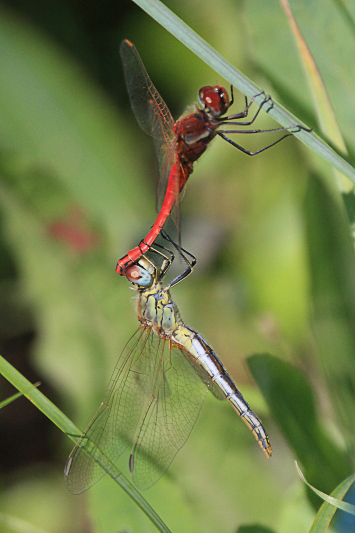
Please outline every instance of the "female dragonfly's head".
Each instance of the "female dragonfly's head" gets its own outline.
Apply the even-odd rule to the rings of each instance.
[[[140,259],[126,270],[126,277],[131,284],[138,290],[143,290],[149,288],[155,284],[157,280],[158,272],[157,268],[146,258],[143,255]]]

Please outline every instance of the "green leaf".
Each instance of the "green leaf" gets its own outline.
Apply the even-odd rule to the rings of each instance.
[[[344,502],[332,496],[330,496],[320,491],[314,487],[309,483],[308,483],[303,474],[296,461],[295,462],[296,468],[299,475],[305,484],[316,494],[326,502],[331,505],[348,513],[355,516],[355,506],[346,502]],[[351,481],[351,485],[355,480],[355,475],[352,475],[340,485],[342,486],[347,482]]]
[[[75,442],[81,434],[80,430],[49,400],[39,391],[23,376],[0,355],[0,373],[10,382],[40,410],[64,433]],[[92,447],[86,445],[85,450],[135,502],[155,525],[159,531],[167,533],[170,531],[160,518],[135,488],[132,484],[99,450],[93,444]]]
[[[310,180],[304,203],[304,211],[312,293],[314,330],[319,352],[325,371],[330,393],[334,401],[334,407],[338,420],[342,425],[348,446],[355,449],[355,418],[349,414],[355,410],[355,368],[354,364],[355,342],[355,257],[347,222],[343,213],[321,180],[316,177]]]
[[[334,444],[327,435],[317,414],[314,397],[311,386],[306,378],[299,370],[287,363],[267,354],[250,356],[247,361],[249,369],[262,392],[274,417],[291,447],[304,466],[307,478],[312,480],[312,484],[320,487],[326,492],[330,492],[334,487],[338,483],[348,475],[350,470],[347,464],[347,457],[341,448]]]
[[[341,483],[336,488],[331,494],[332,500],[327,497],[318,512],[311,528],[310,533],[323,533],[328,530],[328,527],[339,505],[334,506],[334,499],[340,503],[343,499],[349,490],[352,486],[355,480],[355,475],[353,474],[346,479]]]

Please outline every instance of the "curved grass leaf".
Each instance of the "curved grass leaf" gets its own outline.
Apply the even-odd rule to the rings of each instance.
[[[138,5],[164,27],[168,31],[183,43],[199,57],[240,91],[247,96],[251,97],[259,93],[262,90],[258,87],[242,73],[228,62],[221,56],[205,41],[172,12],[158,0],[133,0]],[[314,133],[309,133],[305,131],[301,131],[294,135],[298,138],[319,155],[331,164],[355,183],[355,169]],[[285,127],[300,123],[300,120],[282,106],[274,102],[273,106],[268,112],[275,120]],[[263,101],[261,97],[255,99],[255,102],[259,104]]]
[[[307,481],[298,465],[297,461],[295,461],[296,468],[299,475],[305,484],[316,494],[326,502],[331,505],[348,513],[355,516],[355,506],[346,502],[341,501],[333,496],[330,496],[319,490],[314,487]],[[350,483],[350,487],[355,480],[355,475],[352,475],[340,485],[344,487],[344,482],[349,489],[349,481]]]
[[[311,528],[310,533],[322,533],[326,532],[338,508],[347,511],[350,504],[342,501],[345,496],[354,484],[355,480],[355,476],[354,474],[350,476],[341,483],[339,485],[329,496],[319,492],[306,481],[301,471],[299,471],[301,477],[308,486],[313,490],[322,498],[325,500],[318,512]],[[354,507],[352,504],[350,507],[352,510],[351,514],[354,514]]]
[[[75,442],[81,434],[80,430],[49,400],[39,391],[23,376],[0,355],[0,373],[10,382],[41,411],[64,433]],[[135,488],[132,484],[106,457],[106,456],[93,446],[92,449],[86,448],[89,454],[110,476],[135,502],[154,524],[159,531],[166,533],[170,531],[160,518]]]

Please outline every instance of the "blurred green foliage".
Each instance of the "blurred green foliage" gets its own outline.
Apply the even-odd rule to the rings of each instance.
[[[268,430],[275,454],[267,462],[249,433],[227,404],[208,398],[193,433],[162,480],[144,495],[172,531],[234,533],[241,526],[256,524],[279,533],[299,533],[310,530],[315,514],[307,492],[292,464],[295,454],[312,473],[311,483],[329,492],[353,469],[354,407],[354,262],[352,246],[333,182],[332,169],[292,138],[255,158],[249,158],[218,139],[197,164],[182,205],[183,243],[199,260],[195,273],[173,291],[185,322],[207,338]],[[2,354],[16,366],[25,356],[42,381],[51,385],[54,402],[83,429],[100,401],[119,353],[138,325],[126,280],[115,275],[115,261],[140,240],[154,220],[156,168],[151,140],[139,130],[129,106],[119,62],[118,46],[124,36],[135,42],[150,75],[176,118],[195,99],[199,86],[225,82],[133,4],[104,2],[81,3],[18,2],[13,12],[0,3],[0,251],[0,299]],[[201,2],[170,2],[172,9],[232,63],[302,119],[317,129],[311,100],[288,24],[277,0],[238,2],[205,0]],[[67,494],[61,471],[72,444],[52,428],[49,457],[4,471],[0,492],[0,510],[52,532],[78,532],[156,531],[141,512],[107,477],[80,498]],[[354,146],[352,123],[354,90],[351,13],[330,2],[313,2],[298,3],[297,19],[320,68],[347,145]],[[274,353],[277,373],[262,360],[252,371],[269,407],[250,376],[245,361],[247,355],[266,352]],[[32,331],[35,339],[23,353],[6,352],[7,345]],[[267,134],[241,140],[251,150],[270,142]],[[16,424],[14,407],[22,399],[1,410],[7,424]],[[38,444],[44,436],[37,432],[19,437]],[[259,127],[274,127],[264,112],[260,117]],[[243,95],[237,95],[236,109],[243,108]],[[126,473],[128,460],[125,456],[119,464]]]

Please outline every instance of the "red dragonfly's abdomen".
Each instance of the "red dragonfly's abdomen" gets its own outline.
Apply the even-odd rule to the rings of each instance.
[[[166,221],[170,214],[174,204],[189,175],[192,170],[188,172],[187,168],[183,168],[178,157],[177,157],[170,171],[168,183],[163,203],[160,211],[151,229],[145,238],[141,241],[139,245],[134,248],[118,261],[116,268],[116,272],[121,275],[125,275],[126,269],[141,257],[145,253],[147,252],[160,233]]]
[[[176,136],[175,155],[175,161],[171,168],[167,187],[162,207],[150,231],[140,244],[133,249],[117,262],[116,272],[122,275],[125,275],[126,268],[141,257],[141,255],[147,252],[160,233],[166,221],[170,214],[174,204],[193,170],[193,164],[201,155],[206,149],[211,140],[215,137],[216,131],[214,121],[207,121],[204,112],[201,110],[197,112],[189,115],[176,122],[174,130]]]

